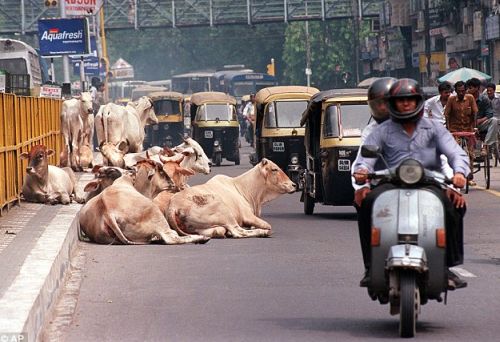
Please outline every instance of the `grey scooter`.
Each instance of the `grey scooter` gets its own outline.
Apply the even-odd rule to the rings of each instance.
[[[441,302],[443,293],[447,293],[448,283],[447,279],[445,210],[443,202],[428,186],[434,186],[442,188],[449,187],[444,175],[424,168],[419,162],[413,159],[406,159],[397,168],[378,171],[369,175],[369,179],[379,179],[394,184],[394,188],[383,192],[374,200],[372,211],[371,257],[371,282],[368,288],[369,295],[374,300],[378,299],[381,304],[390,303],[390,315],[400,315],[399,333],[401,337],[413,337],[416,332],[416,322],[422,305],[431,299]],[[364,157],[372,158],[381,157],[378,146],[363,146],[361,152]]]

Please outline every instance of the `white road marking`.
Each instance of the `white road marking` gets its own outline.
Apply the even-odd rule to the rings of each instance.
[[[454,267],[450,268],[450,270],[459,275],[463,277],[472,278],[476,278],[477,276],[463,268],[459,267]]]

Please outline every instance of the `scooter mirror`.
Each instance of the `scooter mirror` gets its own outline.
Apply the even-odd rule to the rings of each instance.
[[[362,145],[361,148],[361,155],[365,158],[376,158],[378,157],[380,153],[380,149],[378,146],[374,145]]]

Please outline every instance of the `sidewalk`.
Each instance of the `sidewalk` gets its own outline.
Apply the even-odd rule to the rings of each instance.
[[[70,263],[70,258],[78,240],[76,215],[82,205],[75,203],[66,206],[62,205],[53,206],[34,203],[23,202],[18,206],[14,206],[5,216],[0,218],[0,341],[36,341],[45,319],[50,311],[50,307],[57,297]],[[90,173],[79,174],[80,190],[94,176]]]

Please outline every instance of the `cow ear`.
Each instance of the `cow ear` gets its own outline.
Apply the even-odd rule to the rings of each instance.
[[[92,173],[98,173],[99,171],[103,166],[101,165],[95,165],[92,169]]]
[[[268,159],[264,158],[261,160],[261,165],[264,166],[268,164]]]
[[[100,182],[98,181],[90,181],[84,188],[84,192],[86,192],[97,191],[100,187]]]
[[[20,159],[29,159],[29,153],[25,152],[23,152],[22,154],[21,152]]]
[[[124,152],[126,152],[128,145],[127,141],[121,141],[118,146],[117,148],[121,151]]]
[[[187,147],[189,148],[185,148],[182,152],[182,153],[184,156],[188,156],[194,153],[195,152],[193,148],[191,147]]]
[[[175,155],[174,151],[168,147],[164,147],[163,152],[163,153],[169,157],[171,157]]]
[[[178,171],[183,175],[189,176],[193,176],[195,173],[192,169],[186,168],[179,168]]]
[[[47,152],[47,156],[50,156],[54,154],[54,150],[50,149],[48,149]]]

